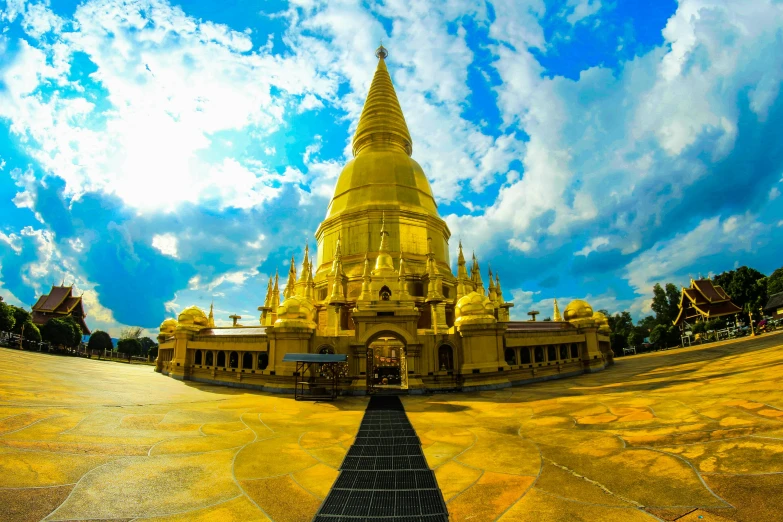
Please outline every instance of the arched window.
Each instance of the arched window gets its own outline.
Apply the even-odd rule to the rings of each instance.
[[[245,352],[243,356],[242,363],[242,368],[245,369],[252,369],[253,365],[252,360],[252,354],[249,352]]]
[[[321,354],[333,354],[335,353],[333,347],[329,346],[324,346],[320,348],[318,353]]]
[[[225,368],[226,364],[226,357],[225,352],[221,351],[219,351],[217,357],[217,361],[216,366]]]
[[[199,365],[203,364],[202,363],[202,352],[201,350],[197,350],[195,353],[195,355],[194,364]]]
[[[530,351],[528,347],[522,347],[520,350],[520,364],[530,364],[531,362]]]
[[[230,368],[237,368],[238,366],[238,356],[237,352],[231,352],[230,355],[229,360],[229,364]]]
[[[560,359],[567,359],[569,358],[568,351],[568,346],[564,344],[560,345]]]
[[[516,354],[514,349],[512,348],[507,348],[505,351],[505,358],[506,364],[510,365],[516,365]]]
[[[387,286],[383,286],[380,290],[379,294],[380,300],[386,301],[390,300],[391,295],[391,291],[390,290]]]
[[[214,360],[213,354],[211,351],[207,351],[206,354],[205,361],[205,365],[208,366],[213,366],[213,358]]]
[[[547,360],[549,361],[553,361],[557,360],[557,351],[556,346],[552,345],[551,345],[547,347]]]
[[[537,345],[534,349],[534,355],[535,361],[536,363],[540,363],[544,361],[544,354],[543,347]]]
[[[578,344],[574,343],[572,344],[571,345],[571,357],[574,358],[579,358],[579,348]]]
[[[260,352],[258,358],[258,369],[263,370],[267,369],[268,363],[268,353],[266,352]]]
[[[451,346],[447,344],[444,344],[439,347],[438,352],[438,369],[441,371],[453,371],[453,351]]]

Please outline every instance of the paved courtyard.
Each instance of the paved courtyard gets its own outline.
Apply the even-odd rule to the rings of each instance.
[[[402,400],[439,484],[453,520],[623,520],[729,520],[768,521],[783,519],[783,335],[771,335],[751,340],[619,359],[614,368],[602,373],[493,392],[407,397]],[[366,406],[365,398],[342,398],[332,403],[297,403],[290,398],[177,381],[152,372],[153,368],[0,349],[0,520],[310,520],[337,476],[337,470],[357,430]]]

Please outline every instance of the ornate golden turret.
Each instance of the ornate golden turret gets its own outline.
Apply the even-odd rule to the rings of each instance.
[[[297,281],[297,283],[306,283],[309,271],[309,245],[306,243],[305,247],[302,264],[301,272]]]
[[[340,303],[344,302],[345,298],[343,290],[343,279],[345,275],[343,269],[340,249],[339,236],[335,250],[335,254],[333,266],[333,274],[334,280],[331,295],[329,299],[330,303]]]
[[[276,315],[280,303],[279,280],[279,276],[277,270],[276,270],[274,279],[274,283],[272,293],[272,297],[270,305],[270,310],[272,314]]]
[[[476,256],[474,251],[473,256],[473,264],[471,272],[472,279],[474,280],[475,287],[475,291],[479,293],[482,296],[486,296],[486,292],[484,287],[482,278],[481,277],[479,264]]]
[[[379,59],[377,68],[362,112],[353,142],[353,155],[357,156],[366,149],[380,148],[384,149],[393,148],[401,150],[409,156],[412,154],[412,141],[388,71],[385,64],[385,59],[388,55],[388,51],[381,45],[376,51],[376,55]]]
[[[372,296],[371,285],[372,281],[369,261],[368,254],[369,253],[365,253],[364,263],[364,267],[362,275],[362,291],[359,300],[366,301],[372,300]]]
[[[398,284],[398,300],[405,300],[409,298],[409,295],[407,289],[407,285],[405,265],[404,259],[400,259],[399,267]]]
[[[212,328],[216,327],[215,326],[213,310],[213,301],[210,305],[210,308],[208,316],[208,326]]]
[[[489,278],[489,298],[492,303],[497,307],[497,295],[495,282],[492,273],[491,268],[488,264]]]
[[[553,321],[562,321],[562,317],[560,313],[556,297],[554,300],[553,313]]]
[[[284,298],[287,299],[295,295],[296,278],[296,274],[295,261],[294,256],[292,255],[286,287],[284,291]],[[277,274],[276,276],[276,283],[277,281]]]
[[[376,259],[375,269],[371,272],[373,276],[382,275],[394,275],[395,272],[392,258],[387,251],[389,250],[388,239],[389,234],[385,228],[385,214],[383,214],[381,232],[380,230],[381,240],[378,256]]]

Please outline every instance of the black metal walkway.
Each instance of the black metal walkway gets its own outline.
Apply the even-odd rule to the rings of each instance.
[[[406,415],[400,399],[395,396],[373,396],[370,400],[355,441],[343,461],[338,478],[314,518],[314,522],[371,522],[448,522],[447,510],[433,472],[428,467],[421,448],[420,441]]]

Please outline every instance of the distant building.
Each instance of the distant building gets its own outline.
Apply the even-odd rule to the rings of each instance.
[[[731,298],[720,285],[716,285],[709,279],[703,279],[695,280],[691,279],[691,288],[683,288],[679,308],[679,313],[673,324],[680,326],[685,323],[692,324],[699,321],[705,321],[719,317],[731,315],[741,312],[741,308],[731,302]]]
[[[778,319],[783,318],[783,291],[769,296],[769,299],[763,310],[765,314],[774,318],[774,319]]]
[[[41,296],[32,308],[32,320],[39,328],[44,326],[50,320],[56,318],[63,318],[67,316],[72,316],[80,326],[83,334],[88,335],[91,333],[85,322],[86,315],[83,304],[82,296],[72,296],[73,286],[52,286],[49,294]]]

